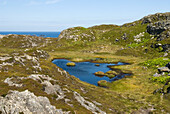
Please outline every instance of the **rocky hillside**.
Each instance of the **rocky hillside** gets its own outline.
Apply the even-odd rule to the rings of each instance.
[[[72,28],[62,31],[59,37],[60,41],[61,39],[65,39],[70,42],[74,45],[85,45],[89,44],[89,42],[92,44],[98,42],[98,44],[102,43],[106,45],[106,44],[111,45],[119,45],[124,46],[124,49],[122,49],[118,50],[117,54],[122,55],[132,55],[132,50],[134,56],[140,56],[144,55],[145,56],[149,55],[156,56],[165,56],[169,57],[170,43],[170,14],[169,12],[167,13],[159,13],[152,15],[147,16],[137,21],[130,23],[125,24],[121,26],[113,25],[101,25],[88,28],[78,27]]]
[[[169,71],[170,54],[170,13],[158,13],[156,14],[147,16],[137,21],[120,26],[114,25],[105,25],[95,26],[88,28],[78,27],[72,28],[62,31],[58,39],[35,37],[37,36],[17,35],[0,35],[0,114],[31,114],[29,113],[38,114],[92,114],[90,113],[99,114],[130,113],[134,114],[143,113],[170,113],[169,103],[170,97],[169,92],[170,84]],[[96,86],[81,81],[64,70],[55,65],[51,61],[56,58],[66,58],[75,61],[86,61],[105,62],[109,63],[122,61],[131,63],[130,65],[120,66],[115,66],[110,68],[116,71],[129,71],[134,75],[114,82],[109,82],[105,81],[107,86],[106,88]]]
[[[16,114],[23,113],[27,114],[31,113],[35,113],[48,114],[46,113],[54,114],[58,114],[79,113],[83,112],[90,113],[98,113],[105,114],[105,110],[104,112],[102,107],[102,109],[99,108],[103,105],[94,100],[96,99],[91,100],[87,97],[83,97],[80,93],[87,92],[84,88],[82,84],[77,81],[65,71],[61,69],[56,66],[49,60],[48,61],[49,56],[48,52],[53,51],[47,46],[57,42],[53,39],[46,39],[37,37],[20,35],[8,35],[0,38],[0,49],[3,50],[0,54],[0,80],[1,78],[0,85],[0,112],[3,114]],[[78,92],[74,90],[80,91]]]

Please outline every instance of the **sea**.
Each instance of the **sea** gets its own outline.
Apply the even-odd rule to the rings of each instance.
[[[10,31],[4,32],[0,31],[0,35],[6,35],[11,34],[24,35],[30,35],[34,36],[34,35],[43,37],[47,38],[45,37],[57,38],[59,36],[60,32],[8,32]]]

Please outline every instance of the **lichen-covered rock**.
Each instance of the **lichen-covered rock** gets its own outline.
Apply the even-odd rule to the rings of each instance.
[[[141,32],[143,33],[139,33],[138,35],[134,36],[134,41],[138,43],[142,41],[141,38],[142,37],[144,36],[145,32]]]
[[[18,82],[24,79],[32,79],[36,81],[41,83],[43,86],[43,91],[47,93],[48,94],[52,94],[57,96],[56,100],[62,99],[66,96],[65,95],[63,91],[59,85],[55,84],[54,85],[49,81],[53,81],[55,82],[57,81],[51,78],[47,75],[35,74],[33,74],[27,77],[16,77],[6,78],[4,81],[5,84],[6,82],[9,86],[22,87],[23,85],[24,84]]]
[[[55,100],[63,99],[65,97],[64,93],[61,88],[60,86],[55,84],[56,85],[51,84],[49,81],[45,81],[40,84],[44,85],[44,91],[48,94],[53,94],[57,96],[57,99]]]
[[[56,109],[56,107],[51,105],[49,99],[46,97],[38,96],[40,97],[35,96],[34,94],[27,90],[26,90],[22,92],[14,91],[9,91],[9,93],[4,97],[0,97],[0,111],[4,114],[17,114],[21,113],[28,114],[32,113],[35,114],[66,114],[70,112],[65,112],[60,109]]]

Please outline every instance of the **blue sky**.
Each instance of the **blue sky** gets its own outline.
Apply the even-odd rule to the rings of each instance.
[[[79,26],[87,27],[102,24],[115,24],[119,25],[137,20],[149,14],[153,14],[159,12],[170,12],[170,0],[0,0],[0,31],[62,31],[62,30],[70,27]]]

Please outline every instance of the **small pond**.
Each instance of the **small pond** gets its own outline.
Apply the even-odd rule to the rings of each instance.
[[[116,64],[100,63],[84,62],[75,62],[76,64],[76,66],[72,67],[67,66],[66,64],[71,61],[64,59],[54,59],[56,60],[51,61],[59,67],[66,71],[71,75],[73,75],[78,78],[82,81],[92,84],[97,86],[98,85],[97,82],[101,80],[105,80],[109,82],[115,81],[116,80],[121,79],[125,76],[129,76],[132,74],[120,74],[111,79],[105,76],[101,77],[95,76],[94,73],[100,71],[104,72],[104,73],[110,70],[111,69],[106,66],[111,65],[124,65],[128,63],[122,63],[120,62]],[[95,66],[96,64],[100,64],[100,66]]]

